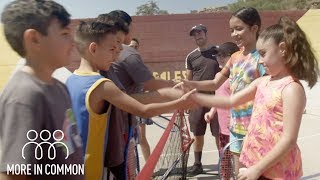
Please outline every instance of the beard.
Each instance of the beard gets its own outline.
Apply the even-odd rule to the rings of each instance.
[[[206,39],[201,38],[197,40],[196,39],[196,44],[200,47],[204,46],[206,43],[207,42]]]

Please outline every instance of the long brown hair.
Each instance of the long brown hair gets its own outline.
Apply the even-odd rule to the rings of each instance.
[[[287,17],[281,17],[278,23],[269,27],[260,34],[259,39],[267,40],[271,38],[275,40],[275,43],[279,44],[281,42],[285,42],[287,50],[285,64],[288,69],[293,76],[298,79],[307,81],[310,88],[311,88],[316,84],[319,74],[319,69],[318,62],[314,54],[305,34],[297,24],[296,22]]]

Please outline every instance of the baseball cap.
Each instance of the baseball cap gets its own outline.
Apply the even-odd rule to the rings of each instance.
[[[230,56],[234,53],[240,50],[239,49],[239,48],[235,43],[231,42],[227,42],[222,44],[218,47],[218,50],[217,48],[218,54],[216,55],[221,56]]]
[[[193,26],[190,31],[189,34],[191,37],[195,31],[204,31],[206,33],[207,32],[207,28],[203,25],[202,24],[198,24],[198,25]]]

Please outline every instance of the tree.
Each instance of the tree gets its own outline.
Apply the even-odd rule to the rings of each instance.
[[[318,8],[317,4],[319,3],[320,5],[320,0],[287,0],[283,1],[275,0],[238,0],[237,2],[232,4],[228,5],[230,11],[234,12],[242,7],[246,7],[251,6],[249,7],[254,7],[259,10],[297,10],[314,8]]]
[[[168,11],[164,10],[160,10],[160,9],[155,1],[151,0],[152,1],[148,1],[147,3],[137,7],[136,15],[140,16],[149,15],[154,15],[169,14]]]

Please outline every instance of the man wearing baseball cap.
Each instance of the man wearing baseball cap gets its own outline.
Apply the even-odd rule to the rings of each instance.
[[[195,81],[210,80],[214,79],[215,75],[220,71],[219,65],[215,57],[218,52],[216,46],[209,45],[207,35],[207,29],[204,25],[200,24],[191,28],[188,35],[192,36],[197,46],[198,47],[187,55],[186,59],[187,79]],[[194,145],[194,151],[195,161],[193,166],[189,169],[188,176],[195,176],[204,172],[203,171],[201,160],[202,152],[204,141],[204,137],[206,130],[207,124],[204,118],[204,114],[210,110],[210,108],[200,107],[195,109],[190,110],[189,118],[190,128],[191,131],[194,135],[195,140]],[[210,127],[212,135],[214,136],[217,142],[218,140],[219,126],[217,118],[218,118],[216,114],[214,118],[210,123]],[[215,92],[202,92],[204,93],[208,93],[210,94]]]
[[[206,35],[207,31],[207,29],[204,25],[200,24],[198,25],[194,25],[196,26],[192,27],[189,33],[190,36],[193,36],[194,33],[197,32],[203,31]]]

